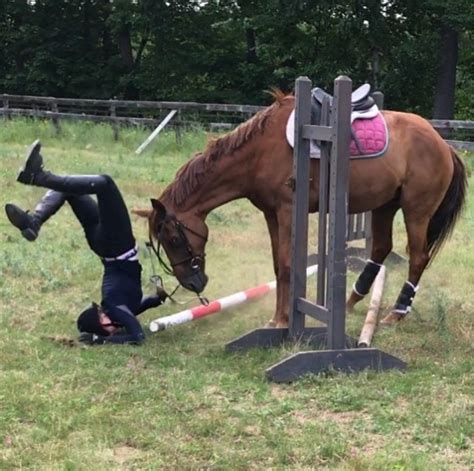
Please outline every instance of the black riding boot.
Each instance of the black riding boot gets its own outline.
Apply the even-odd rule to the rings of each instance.
[[[27,154],[27,159],[26,163],[24,167],[20,172],[17,178],[18,182],[26,184],[34,184],[35,175],[41,172],[43,167],[43,160],[41,154],[40,155],[41,144],[39,140],[36,140],[30,147]]]
[[[40,153],[41,144],[38,140],[33,143],[28,152],[26,162],[24,167],[20,172],[17,178],[18,182],[31,185],[38,186],[65,193],[69,193],[78,195],[91,194],[96,194],[110,182],[110,178],[105,176],[97,175],[59,176],[43,170],[43,159]]]
[[[33,212],[25,211],[13,204],[5,204],[5,210],[7,217],[13,226],[17,227],[21,232],[22,236],[29,241],[35,241],[38,235],[41,225],[59,210],[65,201],[65,195],[62,193],[54,191],[48,191],[37,205]]]

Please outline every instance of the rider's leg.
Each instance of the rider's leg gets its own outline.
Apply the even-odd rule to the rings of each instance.
[[[79,195],[67,194],[67,200],[72,210],[82,227],[88,244],[93,251],[101,257],[101,249],[100,244],[98,241],[98,237],[100,225],[100,217],[97,203],[94,198],[88,195]]]
[[[37,140],[31,148],[24,168],[17,177],[19,182],[47,188],[70,194],[79,195],[96,194],[98,199],[99,225],[95,238],[102,248],[99,255],[103,257],[115,257],[129,250],[135,246],[129,214],[120,192],[112,178],[106,175],[93,175],[59,176],[43,170],[43,159],[40,153],[41,144]]]
[[[26,211],[15,205],[10,203],[5,205],[5,210],[7,217],[12,224],[20,230],[23,237],[29,241],[33,241],[37,238],[41,226],[53,215],[61,208],[64,203],[66,198],[64,193],[52,190],[48,190],[32,212]]]

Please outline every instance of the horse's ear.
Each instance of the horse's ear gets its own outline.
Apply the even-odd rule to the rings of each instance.
[[[162,221],[165,219],[167,212],[165,207],[159,200],[152,198],[150,199],[153,209],[156,213],[156,216],[158,221]]]
[[[149,218],[152,212],[152,209],[146,208],[148,209],[140,208],[132,208],[131,211],[131,213],[139,216],[145,218]]]

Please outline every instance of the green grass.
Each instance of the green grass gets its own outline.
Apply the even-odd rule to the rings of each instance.
[[[274,295],[217,315],[149,336],[144,346],[67,347],[49,339],[55,336],[74,337],[77,313],[91,300],[99,300],[101,264],[87,248],[80,229],[68,207],[46,224],[36,243],[25,242],[2,215],[0,221],[0,469],[96,470],[125,469],[226,469],[437,470],[473,470],[473,417],[474,207],[470,190],[468,208],[452,238],[422,280],[412,316],[404,325],[377,334],[374,345],[408,362],[408,372],[340,374],[306,378],[290,385],[275,385],[264,380],[264,369],[298,348],[291,346],[232,355],[224,352],[224,343],[249,330],[263,325],[273,314]],[[177,147],[174,134],[164,133],[139,157],[134,152],[148,134],[142,129],[121,129],[119,141],[114,143],[110,127],[85,124],[63,125],[60,137],[48,122],[26,121],[3,122],[0,128],[0,164],[1,203],[14,202],[30,209],[43,191],[14,183],[27,146],[38,137],[42,139],[47,166],[56,172],[111,173],[121,187],[129,206],[148,206],[148,197],[158,196],[180,166],[207,141],[203,132],[184,134],[182,144]],[[208,217],[211,235],[207,249],[210,280],[207,297],[219,297],[273,279],[269,242],[262,215],[244,200],[220,207]],[[388,311],[406,277],[406,265],[389,266],[383,303]],[[185,307],[168,304],[140,316],[143,324]],[[356,336],[363,322],[365,301],[348,320],[349,333]],[[396,250],[403,254],[406,241],[401,218],[396,219]],[[143,244],[148,234],[145,222],[133,218],[135,232]],[[151,263],[145,250],[140,251],[145,281],[152,274]],[[191,300],[191,295],[179,290],[180,300]],[[173,287],[173,280],[165,276],[166,287]],[[350,272],[349,283],[357,276]]]

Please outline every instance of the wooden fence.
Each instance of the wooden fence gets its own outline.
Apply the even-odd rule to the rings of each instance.
[[[136,125],[150,127],[156,127],[172,110],[176,110],[176,114],[168,125],[177,130],[198,125],[212,131],[230,130],[246,120],[265,107],[258,106],[231,104],[213,104],[190,102],[169,102],[79,99],[29,96],[2,94],[1,101],[0,115],[6,119],[17,116],[51,119],[59,131],[59,120],[80,120],[96,122],[105,122],[113,124],[115,136],[118,137],[118,125]],[[444,120],[430,120],[431,124],[445,137],[449,135],[448,142],[458,149],[465,149],[474,151],[474,121]]]
[[[66,119],[134,125],[155,126],[172,110],[177,110],[176,116],[169,125],[176,126],[184,126],[200,124],[208,128],[216,127],[231,128],[248,119],[263,108],[259,106],[227,104],[211,104],[191,102],[168,102],[80,99],[26,96],[1,94],[2,106],[0,113],[3,117],[26,116],[59,120]]]

